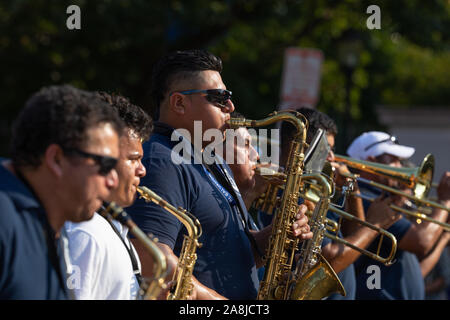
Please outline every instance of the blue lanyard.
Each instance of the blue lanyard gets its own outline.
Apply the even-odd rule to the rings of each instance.
[[[202,166],[205,172],[216,187],[219,190],[229,203],[232,208],[236,203],[234,199],[230,193],[226,190],[206,168],[203,164]]]
[[[242,223],[243,227],[247,232],[247,225],[245,221],[243,216],[241,214],[236,202],[234,198],[217,180],[211,172],[205,168],[205,165],[201,165],[206,173],[210,179],[213,183],[226,199],[229,203],[230,207],[237,215]],[[218,166],[217,165],[217,169],[222,172],[227,171],[225,170],[222,171],[220,167]],[[229,177],[228,174],[227,177]]]
[[[252,245],[256,250],[261,257],[263,257],[263,254],[258,247],[253,235],[250,232],[249,227],[244,219],[243,214],[241,214],[237,204],[235,200],[227,190],[218,182],[214,176],[210,171],[206,169],[205,165],[202,166],[207,175],[213,183],[220,191],[229,203],[232,210],[239,218],[243,225],[244,231]],[[240,197],[240,193],[238,190],[233,178],[229,175],[226,169],[222,169],[217,165],[217,169],[225,174],[230,183],[237,194],[238,197]],[[253,222],[254,229],[257,230],[256,226]],[[249,221],[251,222],[251,218]]]

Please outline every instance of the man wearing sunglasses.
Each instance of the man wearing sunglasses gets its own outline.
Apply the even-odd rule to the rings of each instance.
[[[139,259],[132,245],[127,237],[128,229],[116,221],[109,222],[96,212],[91,220],[79,223],[67,222],[65,226],[69,241],[70,257],[74,269],[73,278],[79,277],[69,285],[74,291],[76,299],[85,300],[122,300],[137,299],[140,285],[140,268]],[[103,92],[99,94],[102,99],[110,104],[111,108],[117,111],[125,126],[123,133],[119,139],[120,155],[116,167],[119,183],[106,200],[113,201],[121,207],[131,206],[136,197],[136,189],[146,172],[141,160],[143,155],[142,142],[148,139],[151,131],[151,119],[140,107],[131,104],[129,100],[121,96],[108,94]]]
[[[114,168],[119,154],[119,135],[122,129],[122,122],[112,109],[94,94],[67,85],[43,88],[30,98],[14,123],[11,147],[11,160],[2,161],[0,167],[0,265],[2,269],[0,273],[0,299],[67,299],[69,295],[65,288],[67,265],[66,239],[61,228],[66,220],[79,222],[91,219],[95,211],[117,186],[117,173]]]
[[[431,263],[429,258],[435,249],[435,245],[441,237],[443,229],[437,224],[424,221],[419,224],[404,216],[388,229],[397,239],[397,251],[393,265],[387,266],[362,256],[355,262],[355,268],[357,279],[357,299],[400,300],[424,300],[424,282],[419,261],[428,257],[427,264],[436,263],[439,255],[433,254]],[[395,167],[402,167],[401,161],[410,158],[416,150],[412,147],[401,145],[396,137],[392,136],[385,132],[371,131],[362,134],[354,140],[347,150],[348,155],[354,159],[365,160]],[[450,203],[450,172],[446,172],[441,179],[437,191],[439,202],[448,207]],[[399,186],[396,180],[383,177],[365,172],[359,172],[362,178],[398,188]],[[376,288],[367,285],[368,279],[372,274],[366,269],[373,265],[380,267],[380,285]],[[361,193],[369,197],[381,196],[382,191],[364,183],[359,183]],[[432,211],[431,218],[447,223],[448,215],[447,211],[436,209]],[[403,206],[407,198],[391,195],[393,203],[399,206]],[[368,249],[373,250],[378,242],[377,238]],[[365,209],[369,206],[370,202],[364,199]]]
[[[175,151],[175,147],[180,141],[189,138],[179,133],[179,129],[185,129],[195,141],[197,133],[202,135],[211,128],[220,134],[214,136],[221,141],[213,141],[221,144],[230,114],[234,109],[231,92],[227,91],[221,77],[222,63],[219,58],[206,51],[200,50],[176,51],[162,58],[154,67],[152,83],[152,96],[158,122],[154,123],[154,130],[151,139],[144,146],[144,155],[143,162],[147,170],[147,176],[140,182],[174,206],[183,208],[195,215],[201,224],[203,233],[199,240],[203,246],[197,250],[198,257],[194,271],[194,299],[255,299],[259,285],[253,251],[263,254],[270,232],[270,228],[258,233],[251,232],[244,202],[235,189],[235,183],[230,168],[225,164],[216,164],[196,163],[193,158],[190,163],[179,162],[175,164],[174,158],[182,156]],[[175,271],[185,231],[181,222],[162,208],[156,205],[138,200],[127,210],[141,229],[158,237],[160,246],[166,254],[169,266]],[[142,264],[143,276],[151,275],[152,261],[140,244],[135,242]],[[305,216],[299,216],[294,233],[300,237],[312,237],[308,232],[302,233],[302,228],[308,224]],[[202,145],[197,148],[204,148],[211,142],[202,140]]]

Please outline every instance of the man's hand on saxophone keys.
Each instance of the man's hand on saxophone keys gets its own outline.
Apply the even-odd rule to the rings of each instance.
[[[301,240],[307,240],[312,238],[313,234],[310,230],[310,227],[308,223],[308,219],[306,215],[308,208],[305,204],[301,204],[300,206],[299,204],[299,209],[294,222],[292,226],[292,230],[294,234],[294,236],[298,237]]]

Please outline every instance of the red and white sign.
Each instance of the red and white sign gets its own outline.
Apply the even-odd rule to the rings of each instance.
[[[280,110],[291,108],[297,108],[303,106],[314,108],[318,100],[320,85],[321,73],[321,69],[323,58],[323,53],[317,49],[304,49],[291,47],[286,49],[283,72],[282,77]]]

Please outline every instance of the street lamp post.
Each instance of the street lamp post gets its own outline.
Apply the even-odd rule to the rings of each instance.
[[[345,109],[345,113],[342,117],[342,128],[340,128],[342,132],[342,136],[341,140],[344,147],[346,147],[349,143],[350,135],[350,126],[352,121],[351,112],[351,102],[350,95],[353,82],[352,79],[354,71],[359,63],[361,48],[362,44],[359,36],[357,32],[350,29],[343,34],[338,44],[338,59],[345,76],[346,102]]]

